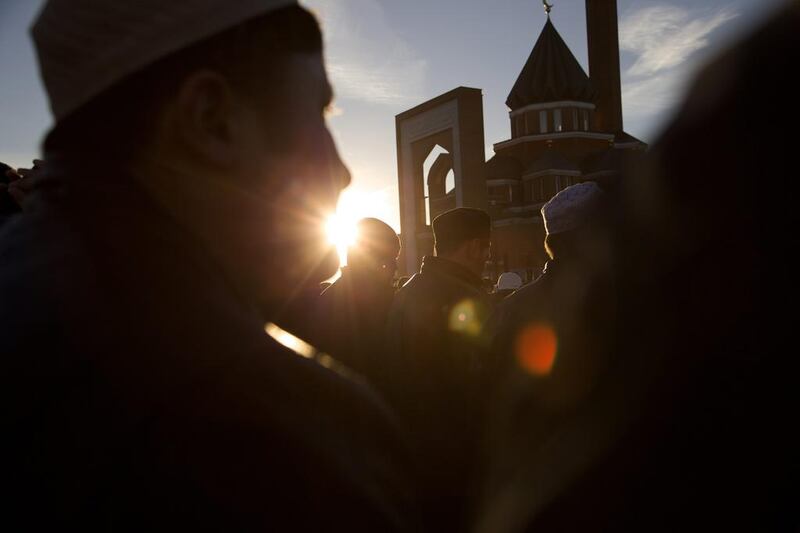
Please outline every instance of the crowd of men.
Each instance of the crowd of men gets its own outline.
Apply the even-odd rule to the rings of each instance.
[[[3,522],[13,531],[272,531],[635,531],[714,530],[793,531],[798,525],[800,462],[791,421],[796,418],[796,374],[789,371],[793,314],[780,311],[771,297],[794,303],[798,212],[789,147],[800,106],[791,105],[792,88],[781,81],[785,58],[797,56],[800,9],[796,3],[709,66],[700,76],[677,117],[641,163],[604,188],[589,180],[561,190],[541,208],[548,262],[527,286],[514,273],[504,273],[490,295],[481,276],[491,253],[491,219],[482,209],[456,208],[433,219],[434,251],[408,281],[395,279],[400,243],[393,229],[378,219],[363,219],[339,279],[319,290],[339,264],[321,223],[351,179],[324,122],[331,99],[318,22],[293,0],[140,2],[49,0],[31,30],[55,122],[44,143],[44,158],[27,171],[5,168],[0,197],[0,335],[4,476]]]

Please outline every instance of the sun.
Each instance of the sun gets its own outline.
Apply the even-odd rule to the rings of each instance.
[[[346,252],[347,248],[356,242],[357,234],[356,224],[358,219],[338,212],[329,217],[326,223],[326,231],[329,242],[337,247],[340,259],[342,265],[346,263]]]
[[[386,191],[366,191],[355,189],[351,186],[341,193],[337,207],[337,211],[326,219],[325,228],[329,242],[337,247],[340,259],[340,265],[345,265],[347,248],[356,242],[357,236],[357,223],[361,218],[372,217],[380,219],[392,225],[391,214]]]

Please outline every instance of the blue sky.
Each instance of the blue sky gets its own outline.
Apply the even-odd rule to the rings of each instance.
[[[328,69],[337,94],[336,111],[329,121],[342,154],[354,176],[351,192],[344,199],[358,216],[378,216],[399,229],[394,115],[459,85],[483,88],[486,156],[491,157],[491,145],[509,137],[508,111],[504,102],[546,19],[540,0],[308,0],[302,3],[319,14],[325,34]],[[671,114],[693,72],[701,64],[775,10],[785,0],[702,0],[618,0],[625,130],[647,142],[652,142]],[[23,167],[39,152],[39,144],[51,121],[27,30],[41,4],[41,0],[0,0],[0,149],[0,161]],[[578,0],[553,0],[552,22],[587,71],[584,1]]]

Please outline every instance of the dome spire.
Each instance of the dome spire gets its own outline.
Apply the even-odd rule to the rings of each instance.
[[[542,0],[542,1],[544,8],[545,11],[549,19],[549,16],[553,6],[552,4],[548,4],[547,0]]]
[[[549,16],[531,53],[508,96],[506,103],[512,111],[528,105],[551,102],[574,101],[594,103],[594,91],[588,77],[566,44],[556,30]]]

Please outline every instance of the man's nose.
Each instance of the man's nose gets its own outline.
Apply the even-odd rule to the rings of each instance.
[[[340,189],[344,189],[349,186],[352,180],[352,177],[349,170],[345,164],[339,158],[337,152],[336,158],[338,169],[337,173],[334,175],[338,175],[338,185]]]

